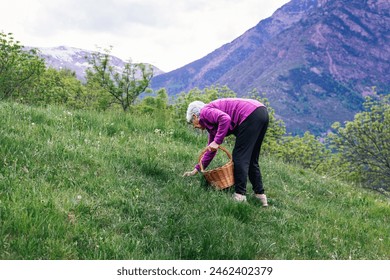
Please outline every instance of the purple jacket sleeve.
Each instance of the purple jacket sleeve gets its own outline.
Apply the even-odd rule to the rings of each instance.
[[[214,140],[218,145],[222,144],[223,141],[228,132],[231,121],[231,119],[229,115],[220,110],[213,108],[207,108],[207,109],[204,115],[207,119],[209,123],[215,124],[218,126],[216,134],[212,141],[208,143],[210,144]]]
[[[203,112],[203,117],[207,119],[208,122],[212,124],[216,124],[218,128],[217,129],[216,134],[210,133],[209,132],[208,145],[212,142],[215,141],[218,145],[222,144],[224,139],[228,132],[231,120],[229,115],[217,109],[213,108],[208,108]],[[202,161],[203,168],[206,169],[207,167],[215,156],[217,151],[212,152],[208,150],[204,155]],[[200,172],[200,166],[198,163],[195,167]]]
[[[215,156],[216,155],[216,151],[212,152],[213,151],[205,151],[207,152],[203,155],[202,162],[203,168],[206,169],[212,160]],[[214,141],[214,139],[215,135],[209,134],[208,140],[208,144],[209,144]],[[194,167],[199,171],[201,170],[199,163]]]

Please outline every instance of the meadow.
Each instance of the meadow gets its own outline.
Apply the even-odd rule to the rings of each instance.
[[[288,259],[326,260],[341,259],[390,259],[390,206],[388,198],[379,194],[354,187],[349,184],[293,164],[287,164],[270,155],[263,155],[260,162],[270,207],[264,208],[249,194],[247,203],[236,203],[231,198],[233,190],[217,191],[208,186],[200,174],[184,179],[181,174],[192,169],[206,143],[207,136],[188,127],[154,114],[137,114],[109,111],[70,110],[60,106],[33,107],[9,102],[0,102],[0,259],[62,259],[89,260],[137,259],[141,260],[164,259],[266,259],[273,260]],[[225,144],[231,151],[233,142]],[[248,183],[248,194],[253,191]]]

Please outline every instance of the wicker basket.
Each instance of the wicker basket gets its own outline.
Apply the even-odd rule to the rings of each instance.
[[[205,171],[202,164],[202,159],[204,155],[207,151],[207,148],[201,153],[198,160],[201,170],[201,171],[205,178],[208,183],[214,187],[220,190],[233,186],[234,184],[233,163],[232,156],[226,148],[219,146],[219,148],[226,153],[229,159],[229,162],[220,167],[211,170]]]

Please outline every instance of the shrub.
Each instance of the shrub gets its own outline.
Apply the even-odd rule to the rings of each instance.
[[[373,98],[367,97],[364,105],[365,111],[356,114],[354,120],[346,123],[344,127],[339,123],[335,123],[332,127],[336,132],[329,135],[329,137],[334,149],[341,154],[342,162],[347,166],[346,171],[350,174],[355,174],[356,179],[364,183],[369,187],[379,191],[389,191],[390,179],[390,95],[382,97],[377,96]]]
[[[330,150],[327,149],[325,145],[308,132],[306,132],[302,137],[298,136],[286,136],[280,139],[277,146],[277,154],[284,162],[293,163],[297,163],[303,167],[308,168],[315,170],[319,170],[319,165],[325,164],[330,155]]]

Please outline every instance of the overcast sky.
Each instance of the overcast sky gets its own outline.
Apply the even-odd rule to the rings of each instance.
[[[254,26],[261,20],[270,16],[279,8],[291,0],[15,0],[5,1],[1,4],[0,21],[0,31],[13,33],[15,38],[24,46],[41,47],[53,47],[62,45],[96,51],[97,47],[104,48],[113,46],[112,54],[117,56],[124,60],[130,59],[134,62],[150,63],[166,72],[176,69],[202,57],[225,44],[232,41]]]

